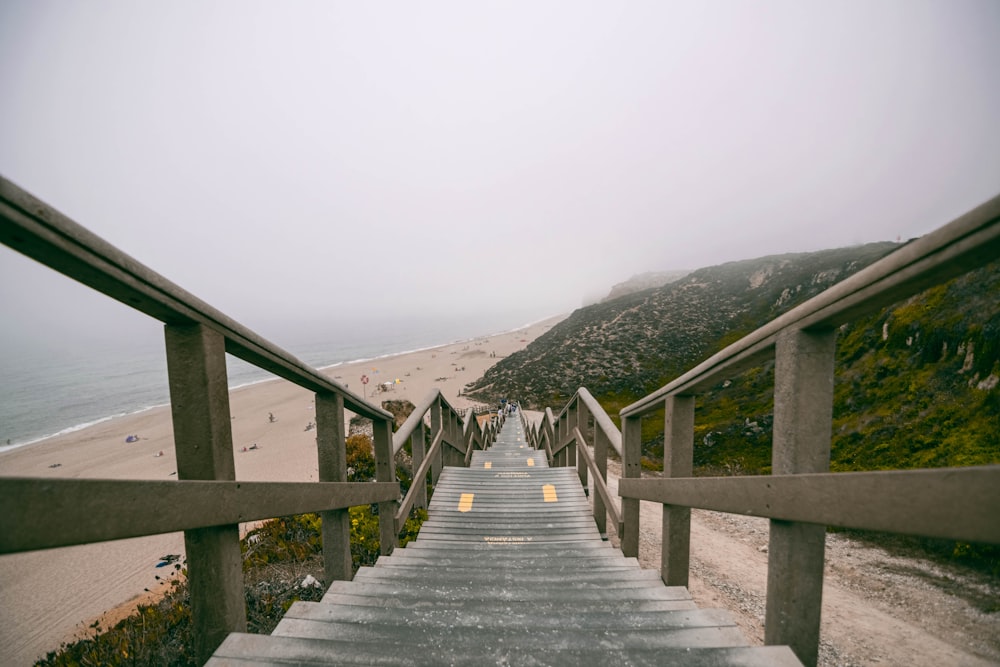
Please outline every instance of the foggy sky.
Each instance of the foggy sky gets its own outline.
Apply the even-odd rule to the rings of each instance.
[[[0,173],[207,302],[278,342],[289,324],[451,310],[453,317],[510,311],[515,324],[571,310],[637,272],[706,266],[736,259],[919,236],[1000,192],[1000,7],[996,0],[800,2],[288,2],[51,2],[0,1]],[[83,337],[154,325],[0,247],[0,345],[17,345],[67,321]]]

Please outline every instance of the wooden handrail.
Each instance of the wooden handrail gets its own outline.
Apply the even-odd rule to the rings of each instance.
[[[770,517],[771,521],[765,644],[789,644],[805,664],[816,664],[824,554],[824,532],[827,525],[905,533],[961,540],[1000,543],[1000,467],[829,474],[836,327],[995,260],[1000,254],[1000,195],[941,228],[906,245],[754,331],[657,390],[621,410],[623,475],[619,482],[623,518],[622,549],[628,557],[638,555],[639,500],[663,503],[663,536],[661,575],[667,585],[687,585],[691,507]],[[774,430],[771,477],[692,478],[694,395],[739,372],[775,358]],[[664,479],[641,479],[641,417],[664,409]],[[602,413],[587,400],[588,392],[581,388],[553,420],[558,437],[553,449],[584,439],[576,425],[581,403],[600,425]],[[586,457],[589,450],[576,447]]]
[[[772,518],[770,568],[781,562],[796,570],[792,579],[809,590],[792,593],[783,581],[768,591],[765,643],[788,643],[806,664],[816,660],[823,549],[817,537],[829,525],[897,532],[961,540],[1000,543],[1000,467],[828,474],[828,430],[834,327],[995,260],[1000,254],[1000,195],[932,233],[910,243],[749,334],[662,387],[621,410],[622,432],[585,387],[580,388],[556,416],[548,407],[536,429],[525,428],[534,447],[543,448],[551,464],[575,465],[584,481],[589,469],[596,490],[595,511],[611,515],[628,556],[638,551],[638,500],[664,504],[664,581],[686,584],[688,544],[688,508],[696,507]],[[389,414],[228,317],[0,176],[0,242],[167,325],[168,359],[196,349],[205,368],[216,368],[226,352],[311,391],[326,402],[321,441],[328,446],[342,446],[344,408],[374,421],[378,483],[354,484],[336,480],[305,483],[232,481],[232,460],[204,461],[196,448],[178,452],[178,470],[188,470],[187,478],[176,481],[0,478],[0,504],[17,509],[0,516],[0,554],[183,530],[211,537],[212,544],[199,555],[190,550],[192,598],[208,599],[216,592],[209,581],[213,569],[232,571],[237,523],[310,511],[322,511],[330,523],[355,504],[380,503],[382,551],[388,553],[442,452],[459,465],[496,436],[492,425],[481,426],[471,409],[464,419],[438,389],[430,392],[394,435]],[[734,478],[690,478],[693,396],[728,376],[776,357],[774,476]],[[224,451],[230,438],[224,369],[190,395],[216,402],[197,415],[174,423],[206,436],[209,450]],[[639,479],[639,418],[666,407],[665,479]],[[219,615],[241,594],[241,583],[231,579],[218,589],[224,604],[194,613],[199,656],[206,657],[220,633],[239,628],[239,617]],[[399,504],[393,459],[431,413],[433,441],[415,471],[413,485]],[[598,456],[608,444],[623,458],[620,511],[611,499]],[[171,373],[171,393],[189,391],[190,377]],[[586,441],[588,414],[595,424],[594,452]],[[802,416],[817,416],[806,428],[798,423]],[[338,461],[327,467],[337,475]]]
[[[412,436],[414,432],[423,422],[425,416],[442,395],[439,389],[433,389],[414,409],[405,421],[393,435],[393,455],[398,454],[408,439]]]
[[[223,335],[227,352],[312,392],[330,392],[343,395],[346,408],[361,416],[374,419],[392,418],[391,413],[373,405],[277,346],[269,342],[120,250],[6,179],[0,177],[0,242],[69,277],[164,323],[175,325],[200,324]]]
[[[772,356],[777,337],[787,329],[835,328],[855,318],[871,313],[934,285],[982,266],[1000,257],[1000,194],[948,224],[905,245],[737,341],[654,392],[620,410],[621,417],[637,416],[659,409],[662,399],[671,394],[683,395],[705,390],[728,375],[744,370]]]
[[[554,465],[554,453],[553,449],[554,433],[554,428],[555,418],[551,408],[546,406],[541,426],[545,443],[545,451],[550,465]]]
[[[55,546],[66,540],[93,541],[184,529],[187,554],[195,653],[204,662],[229,631],[245,631],[246,622],[238,526],[241,521],[279,516],[287,512],[323,512],[324,568],[329,579],[350,577],[349,524],[345,502],[379,502],[382,553],[389,553],[395,544],[395,502],[400,492],[394,467],[391,428],[392,414],[370,403],[228,317],[0,176],[0,243],[164,323],[178,481],[167,483],[162,496],[177,497],[181,505],[168,512],[133,513],[161,495],[135,489],[161,489],[155,481],[103,481],[42,478],[0,479],[0,497],[18,499],[8,504],[15,509],[4,519],[3,549],[8,552]],[[226,352],[315,393],[320,483],[258,486],[235,480],[225,356]],[[372,420],[378,484],[359,490],[345,482],[344,408]],[[83,518],[53,542],[34,532],[59,533],[51,528],[56,513],[63,519],[78,516],[71,508],[61,513],[49,511],[72,497],[81,508],[97,504],[112,512],[103,527]],[[199,508],[186,499],[203,498]],[[165,525],[157,516],[175,517]],[[105,521],[106,511],[91,514]],[[247,494],[250,488],[262,491],[257,495]],[[47,520],[36,520],[40,511]]]
[[[413,475],[413,481],[408,492],[401,502],[395,516],[395,522],[397,529],[397,533],[401,531],[403,525],[414,505],[418,490],[418,484],[422,484],[430,470],[434,457],[440,449],[444,438],[444,430],[440,429],[435,436],[420,465]]]
[[[465,422],[461,422],[461,416],[447,401],[439,389],[432,389],[415,408],[393,436],[392,447],[394,457],[418,429],[423,427],[425,417],[434,410],[436,405],[440,407],[441,425],[434,434],[432,444],[423,455],[414,472],[411,486],[394,514],[397,533],[401,531],[407,517],[421,495],[426,478],[437,455],[445,444],[462,453],[466,466],[473,450],[476,439],[484,446],[486,435],[479,426],[474,409],[467,410]],[[450,434],[444,424],[449,421],[458,421],[462,425],[458,443]]]
[[[0,554],[84,544],[268,519],[275,517],[339,509],[398,499],[399,483],[194,481],[124,480],[40,478],[3,478],[0,484],[0,505],[18,510],[0,513]]]
[[[579,446],[577,451],[583,456],[593,478],[596,491],[603,501],[607,512],[611,515],[615,528],[616,534],[620,536],[622,526],[621,515],[597,464],[588,444],[579,429],[575,427],[574,434]]]
[[[1000,465],[954,468],[712,478],[624,479],[619,480],[619,494],[626,498],[782,520],[973,542],[1000,543]]]
[[[556,418],[551,408],[546,407],[538,427],[537,447],[545,451],[549,465],[577,466],[582,485],[587,486],[587,470],[593,478],[596,495],[593,505],[594,517],[600,529],[604,530],[606,514],[611,516],[615,531],[620,537],[624,525],[618,503],[611,496],[606,484],[607,456],[607,444],[621,452],[621,435],[602,407],[586,388],[581,387],[567,403]],[[582,409],[587,414],[593,416],[596,431],[594,436],[601,439],[601,447],[592,450],[581,429],[578,415]],[[568,429],[558,429],[558,436],[556,426],[561,420],[570,425]]]
[[[559,413],[553,420],[561,418],[576,406],[577,401],[582,402],[589,412],[594,418],[596,423],[604,432],[608,439],[609,443],[615,450],[618,455],[622,457],[622,434],[600,404],[592,395],[586,387],[580,387]],[[560,443],[557,449],[563,447],[564,443]]]
[[[609,443],[620,457],[622,454],[622,440],[621,433],[599,403],[585,387],[580,387],[577,393],[578,397],[584,404],[594,419],[596,424],[604,433],[608,439]]]

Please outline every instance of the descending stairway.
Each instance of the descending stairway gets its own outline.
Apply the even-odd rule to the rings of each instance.
[[[801,664],[787,647],[748,647],[726,611],[696,608],[686,588],[664,586],[656,571],[640,569],[638,563],[601,539],[575,469],[548,467],[543,452],[527,448],[520,420],[508,419],[492,449],[474,452],[469,468],[444,468],[418,539],[379,560],[375,566],[360,568],[353,582],[335,581],[320,603],[295,602],[271,636],[232,633],[218,649],[208,665],[311,664],[366,665],[715,665],[774,666]]]

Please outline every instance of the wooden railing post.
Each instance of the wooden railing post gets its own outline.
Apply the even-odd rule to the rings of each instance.
[[[458,428],[461,435],[461,440],[466,449],[464,455],[463,464],[467,466],[475,447],[475,433],[470,422],[467,419],[464,423],[459,415],[457,418]]]
[[[457,421],[455,414],[449,408],[443,416],[445,432],[445,442],[442,447],[443,455],[442,461],[444,466],[455,466],[460,467],[464,466],[464,455],[460,453],[456,447],[463,442],[461,425]]]
[[[553,425],[553,440],[552,444],[553,452],[561,444],[563,439],[562,420],[561,416],[555,418]],[[558,467],[562,465],[563,453],[560,449],[559,453],[553,453],[553,467]]]
[[[608,437],[595,420],[594,431],[594,458],[601,478],[606,484],[607,480],[607,466],[609,443]],[[603,534],[607,533],[607,508],[600,493],[592,494],[594,505],[594,516],[599,532]],[[619,528],[615,526],[615,531]]]
[[[461,426],[457,421],[453,411],[448,410],[446,419],[447,425],[448,440],[451,445],[446,450],[445,466],[461,466],[464,462],[464,458],[461,459],[461,463],[459,463],[460,455],[456,448],[463,440]]]
[[[432,440],[436,438],[443,428],[442,417],[442,406],[440,400],[435,400],[430,408],[431,420],[431,432]],[[431,467],[432,484],[436,485],[442,472],[443,462],[443,452],[444,448],[443,444],[437,448],[432,460]]]
[[[577,442],[574,448],[574,453],[576,456],[576,464],[578,476],[585,493],[589,493],[588,480],[588,468],[585,457],[577,451],[578,448],[586,446],[584,442]],[[589,420],[586,407],[581,399],[578,397],[575,415],[576,427],[586,441]]]
[[[235,480],[235,465],[232,440],[224,336],[202,325],[167,325],[164,329],[178,480]],[[229,632],[246,632],[246,611],[238,524],[185,530],[185,545],[193,623],[194,651],[200,663],[205,663]]]
[[[347,482],[346,442],[346,429],[343,397],[339,394],[323,392],[315,394],[318,466],[319,480],[325,482]],[[327,586],[337,580],[350,581],[353,575],[350,545],[350,518],[348,509],[322,511],[322,539],[325,577]]]
[[[416,472],[424,461],[426,449],[425,427],[422,416],[421,421],[413,432],[410,439],[413,471]],[[425,508],[428,506],[427,499],[427,480],[414,478],[412,483],[419,485],[415,493],[414,502],[414,507]]]
[[[552,424],[552,438],[551,447],[553,452],[552,459],[552,467],[558,467],[561,465],[561,452],[556,454],[556,449],[562,441],[561,421],[561,417],[554,416]]]
[[[374,451],[376,466],[376,481],[383,482],[396,482],[394,459],[392,451],[392,422],[387,419],[374,419],[372,423],[373,429]],[[395,521],[396,501],[386,501],[378,504],[379,516],[380,550],[381,555],[390,555],[396,546],[398,538],[398,528]]]
[[[470,428],[472,428],[478,443],[480,450],[486,450],[488,446],[486,439],[486,434],[479,421],[475,412],[471,407],[468,411],[467,419],[471,420]]]
[[[622,478],[641,478],[641,417],[622,417],[622,438],[623,462]],[[622,498],[622,519],[624,526],[621,547],[623,554],[627,557],[638,557],[640,503],[639,499]]]
[[[568,409],[564,414],[560,422],[561,428],[561,436],[564,441],[572,437],[572,421],[570,412]],[[573,463],[570,457],[570,445],[567,444],[561,451],[562,458],[561,461],[561,465],[565,467],[570,467]]]
[[[781,334],[776,343],[774,417],[772,474],[819,473],[829,471],[835,355],[835,331],[810,332],[793,330]],[[805,665],[816,665],[818,654],[825,546],[825,526],[785,521],[771,520],[770,525],[765,644],[788,644]]]
[[[453,436],[455,440],[456,445],[462,445],[471,446],[465,442],[463,424],[459,415],[453,411],[451,414]],[[455,448],[452,453],[454,458],[454,465],[461,467],[465,467],[466,463],[466,454],[468,450],[464,453]]]
[[[664,477],[688,477],[692,476],[695,401],[694,396],[670,395],[665,400],[665,418]],[[661,578],[667,586],[687,586],[689,574],[690,534],[690,507],[662,505],[662,516]]]
[[[573,439],[573,428],[575,425],[575,415],[572,410],[567,410],[562,421],[563,432],[562,434],[564,439]],[[565,467],[571,467],[575,465],[575,444],[572,442],[562,449],[563,458],[562,463]]]
[[[550,459],[550,465],[555,466],[555,457],[552,455],[557,439],[555,427],[555,419],[550,409],[547,409],[543,423],[544,429],[544,436],[547,447],[547,453]]]

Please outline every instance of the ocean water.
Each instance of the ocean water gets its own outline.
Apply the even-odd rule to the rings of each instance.
[[[2,360],[2,381],[0,385],[0,450],[28,445],[54,435],[78,430],[99,422],[169,403],[169,392],[162,335],[143,340],[124,341],[72,350],[55,348],[7,351]],[[292,335],[289,340],[271,341],[313,367],[323,368],[342,363],[413,351],[516,329],[531,322],[497,314],[489,319],[477,318],[465,321],[446,321],[435,319],[354,323],[350,328],[339,328]],[[231,388],[267,380],[274,376],[227,354],[228,379]]]

